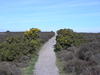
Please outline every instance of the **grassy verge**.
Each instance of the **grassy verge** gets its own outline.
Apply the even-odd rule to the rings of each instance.
[[[39,55],[33,55],[31,60],[30,61],[28,66],[22,69],[22,73],[24,74],[21,75],[33,75],[35,64],[37,60],[38,56]]]

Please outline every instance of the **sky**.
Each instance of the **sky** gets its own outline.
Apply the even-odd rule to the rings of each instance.
[[[55,31],[59,29],[68,28],[75,30],[73,31],[82,32],[100,32],[100,0],[0,0],[0,31],[8,31],[6,30],[13,31],[25,31],[31,28],[38,28],[42,30],[43,31]]]

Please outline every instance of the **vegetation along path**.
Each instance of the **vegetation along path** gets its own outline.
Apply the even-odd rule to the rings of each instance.
[[[35,66],[35,70],[34,75],[59,75],[59,71],[56,65],[56,56],[54,50],[54,46],[56,43],[55,37],[56,38],[55,36],[52,38],[46,43],[44,45],[41,49],[39,53],[39,57],[37,62]]]

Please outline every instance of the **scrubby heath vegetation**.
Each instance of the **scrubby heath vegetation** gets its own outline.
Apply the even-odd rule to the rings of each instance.
[[[37,51],[41,44],[41,40],[39,38],[38,32],[40,32],[40,30],[38,29],[32,29],[30,30],[25,32],[23,37],[21,38],[17,37],[13,37],[7,38],[4,42],[0,43],[0,60],[3,61],[14,61],[19,59],[23,56],[25,56],[23,55],[29,56],[34,53],[34,55],[36,51]]]
[[[54,32],[43,32],[43,33],[40,30],[41,29],[33,28],[25,32],[7,32],[3,33],[5,32],[0,33],[1,36],[0,37],[0,39],[2,39],[0,43],[0,75],[4,74],[5,75],[22,75],[20,74],[27,75],[32,75],[33,70],[34,66],[35,63],[38,56],[38,52],[42,44],[44,43],[53,36],[54,36]],[[23,73],[20,72],[22,71],[18,68],[25,68],[21,70],[23,70]],[[44,34],[43,36],[45,37],[42,37],[42,34],[43,34]],[[48,33],[48,36],[45,34]],[[2,38],[3,37],[5,38]],[[31,65],[28,65],[29,64]]]
[[[100,33],[79,33],[75,32],[71,29],[61,29],[57,31],[57,35],[58,33],[56,40],[57,42],[55,46],[55,51],[57,55],[58,59],[58,64],[61,75],[100,75]]]

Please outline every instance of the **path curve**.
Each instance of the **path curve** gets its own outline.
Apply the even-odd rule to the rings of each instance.
[[[37,62],[35,66],[35,70],[34,75],[59,75],[59,71],[56,65],[56,56],[54,50],[54,46],[56,43],[56,39],[55,41],[56,37],[55,35],[53,38],[52,38],[46,43],[44,45],[41,49],[39,53],[39,57]]]

